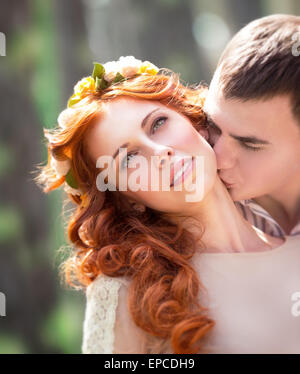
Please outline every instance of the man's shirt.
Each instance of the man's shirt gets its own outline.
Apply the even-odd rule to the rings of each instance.
[[[300,235],[300,220],[296,225],[291,231],[290,233],[286,233],[284,229],[276,222],[266,210],[252,200],[242,200],[244,201],[236,202],[235,204],[237,208],[247,221],[264,232],[272,236],[278,237],[287,236],[285,235],[293,236]]]

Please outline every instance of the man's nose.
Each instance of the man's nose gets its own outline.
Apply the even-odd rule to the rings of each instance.
[[[214,144],[213,148],[216,155],[217,163],[217,168],[218,170],[223,169],[230,169],[234,167],[236,163],[236,154],[234,150],[234,147],[231,141],[222,137],[221,136],[215,144]]]

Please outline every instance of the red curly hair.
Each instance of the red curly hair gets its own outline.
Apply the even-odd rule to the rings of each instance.
[[[206,88],[201,86],[189,87],[181,83],[177,75],[168,71],[163,71],[156,75],[141,75],[113,85],[100,92],[85,92],[82,100],[73,107],[62,112],[60,119],[64,119],[64,126],[49,130],[43,130],[48,141],[48,164],[39,168],[39,173],[35,180],[46,193],[64,184],[64,177],[57,178],[50,162],[52,157],[62,160],[67,157],[71,158],[73,172],[80,187],[85,193],[86,198],[84,204],[80,196],[68,195],[76,207],[68,221],[68,237],[72,243],[73,251],[62,266],[64,277],[67,283],[75,287],[86,288],[100,273],[112,277],[128,276],[132,280],[129,292],[129,310],[136,325],[152,336],[169,341],[174,353],[199,353],[202,349],[202,339],[214,325],[214,321],[207,316],[207,311],[199,302],[199,292],[204,289],[189,261],[199,246],[199,239],[179,224],[171,223],[164,214],[147,207],[143,214],[132,210],[125,197],[117,191],[100,192],[96,186],[97,170],[89,155],[85,140],[87,133],[101,116],[103,102],[122,96],[148,100],[156,100],[188,117],[197,130],[206,125],[206,119],[203,110]]]

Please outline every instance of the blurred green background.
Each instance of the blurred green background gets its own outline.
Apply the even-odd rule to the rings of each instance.
[[[0,353],[80,353],[85,303],[84,293],[65,288],[60,281],[58,268],[65,256],[57,252],[62,245],[69,245],[65,236],[62,217],[62,191],[57,191],[45,196],[32,180],[34,167],[47,158],[42,129],[55,126],[58,114],[65,107],[74,85],[80,78],[91,74],[93,61],[104,62],[117,59],[122,55],[132,55],[143,60],[149,60],[160,67],[167,67],[179,73],[184,81],[190,83],[209,82],[221,52],[231,36],[252,19],[275,13],[286,13],[300,15],[300,0],[292,0],[155,0],[1,0],[0,11],[0,26],[2,49],[0,59],[0,191],[0,291],[5,297],[5,316],[0,316]]]

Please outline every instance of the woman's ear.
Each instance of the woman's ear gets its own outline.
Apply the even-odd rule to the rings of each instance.
[[[133,209],[138,212],[141,213],[145,212],[146,208],[143,204],[134,203],[132,206]]]
[[[135,210],[139,212],[144,212],[146,209],[145,205],[141,203],[137,202],[137,201],[130,198],[128,198],[128,202],[130,207]]]
[[[133,199],[129,198],[128,197],[127,201],[130,206],[131,206],[136,203],[137,203],[137,201]]]

